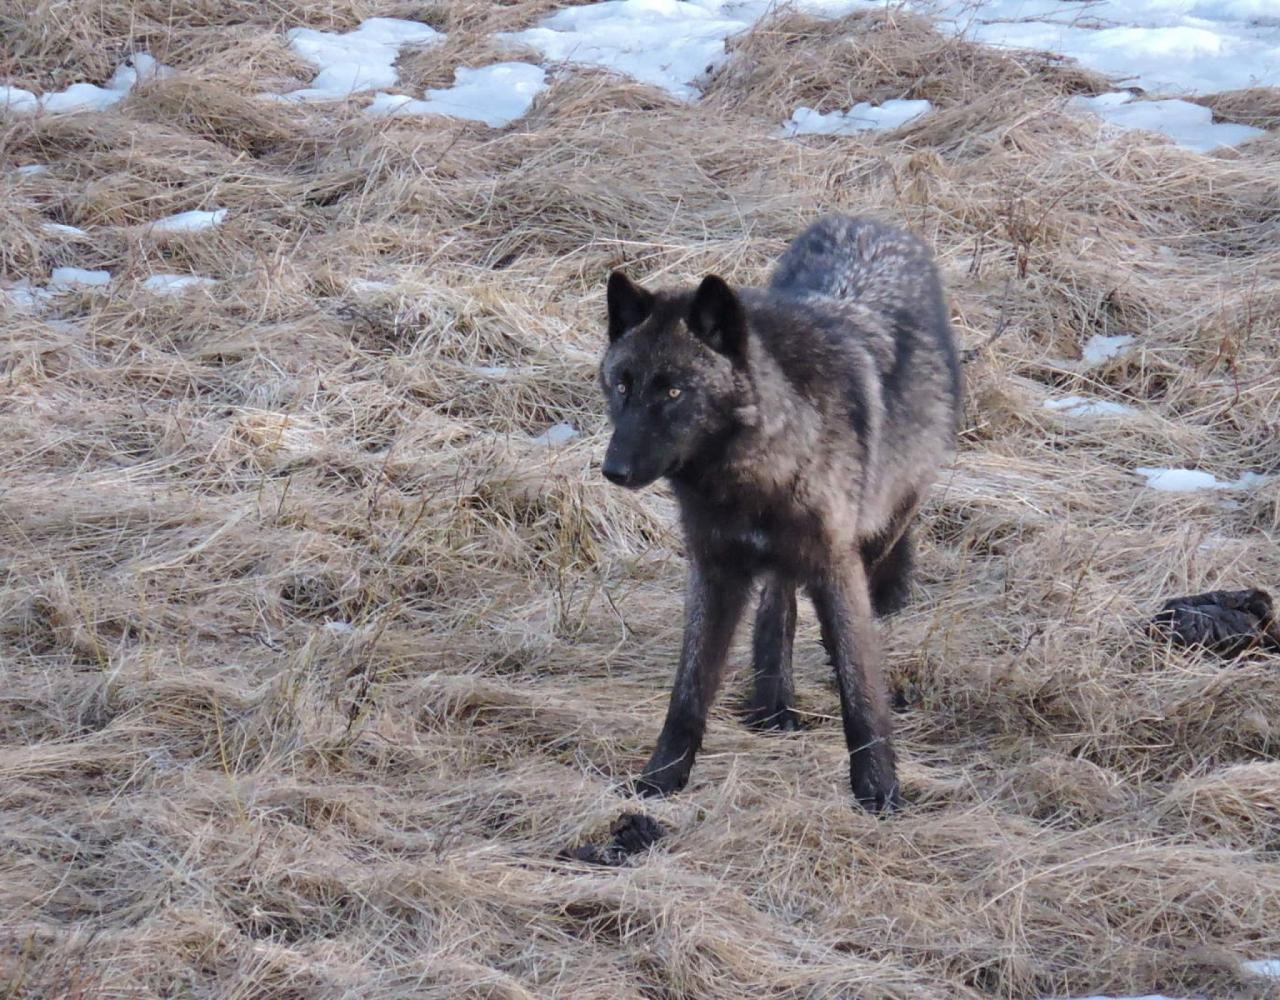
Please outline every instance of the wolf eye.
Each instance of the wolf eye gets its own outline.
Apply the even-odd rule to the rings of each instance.
[[[675,387],[670,387],[667,392],[669,398],[674,399],[678,398],[682,393],[682,389]]]
[[[626,382],[619,381],[615,387],[617,392],[621,395],[625,395],[628,390]]]

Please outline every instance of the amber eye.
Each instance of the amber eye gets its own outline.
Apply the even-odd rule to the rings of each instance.
[[[674,399],[678,398],[681,395],[682,391],[680,388],[672,387],[668,389],[668,394],[669,398]]]

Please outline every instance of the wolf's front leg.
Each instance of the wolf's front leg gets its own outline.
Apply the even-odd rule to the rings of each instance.
[[[684,634],[681,655],[666,719],[654,752],[636,783],[636,792],[645,796],[670,794],[684,788],[703,737],[708,712],[722,679],[727,652],[750,590],[751,580],[743,575],[731,575],[694,562],[691,566],[686,601]]]
[[[810,587],[823,638],[834,664],[840,692],[843,722],[849,755],[852,790],[858,802],[873,812],[892,809],[901,803],[891,736],[890,712],[872,624],[872,610],[866,572],[861,559],[854,557],[833,568],[826,578]]]

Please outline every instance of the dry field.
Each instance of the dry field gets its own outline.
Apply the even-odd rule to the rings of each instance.
[[[287,26],[347,29],[369,14],[416,17],[450,33],[446,44],[399,60],[407,87],[447,85],[456,66],[530,55],[489,37],[534,22],[553,2],[401,4],[239,0],[20,0],[0,10],[0,75],[35,91],[106,78],[130,48],[146,49],[183,75],[141,87],[106,114],[0,119],[0,279],[43,278],[60,264],[112,270],[107,288],[64,295],[42,316],[0,303],[0,566],[0,995],[12,997],[459,998],[1038,998],[1095,992],[1267,997],[1239,960],[1280,956],[1280,664],[1274,656],[1228,663],[1163,647],[1139,627],[1165,597],[1221,586],[1280,586],[1280,478],[1243,492],[1159,493],[1131,471],[1140,465],[1203,468],[1224,479],[1280,471],[1280,92],[1256,89],[1214,99],[1221,116],[1273,128],[1252,144],[1205,157],[1063,112],[1066,95],[1105,91],[1107,82],[1056,59],[978,49],[903,14],[858,15],[832,24],[784,14],[761,23],[694,106],[601,72],[561,67],[529,116],[505,131],[443,118],[372,120],[352,101],[295,107],[254,97],[310,78],[282,37]],[[937,247],[969,362],[962,452],[931,498],[914,603],[881,629],[894,686],[907,810],[878,820],[851,806],[834,690],[806,607],[797,648],[798,699],[811,728],[794,737],[749,733],[734,714],[747,663],[742,647],[688,791],[641,807],[618,793],[657,735],[677,647],[684,565],[668,495],[612,489],[597,472],[607,434],[594,382],[607,269],[623,264],[652,282],[689,280],[712,270],[753,283],[797,229],[823,210],[867,212],[910,227]],[[936,112],[895,133],[784,141],[775,132],[797,103],[829,108],[893,97],[930,98]],[[560,849],[601,837],[624,808],[644,808],[672,833],[620,869],[556,861]],[[227,207],[221,228],[159,239],[143,224],[174,211]],[[1045,409],[1044,399],[1070,394],[1128,403],[1133,415],[1085,418]],[[206,274],[221,284],[164,297],[139,287],[152,271]],[[1093,367],[1079,360],[1089,336],[1134,333],[1134,349]],[[533,439],[559,421],[583,432],[558,448]],[[89,238],[48,235],[49,221],[84,227]]]

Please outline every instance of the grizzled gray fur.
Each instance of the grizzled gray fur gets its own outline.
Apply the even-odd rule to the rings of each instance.
[[[756,580],[763,582],[754,630],[754,689],[747,718],[761,728],[796,729],[791,668],[798,587],[809,592],[838,679],[853,794],[868,809],[892,808],[899,800],[889,713],[871,616],[900,608],[909,588],[913,522],[925,491],[953,454],[961,396],[960,369],[937,271],[924,244],[905,233],[869,219],[823,217],[798,237],[779,260],[767,288],[735,288],[710,275],[695,289],[648,291],[615,271],[608,283],[608,336],[600,376],[614,430],[602,467],[608,480],[634,490],[666,476],[679,503],[690,565],[683,644],[666,722],[636,788],[643,794],[670,794],[686,784],[723,671],[728,648]]]

